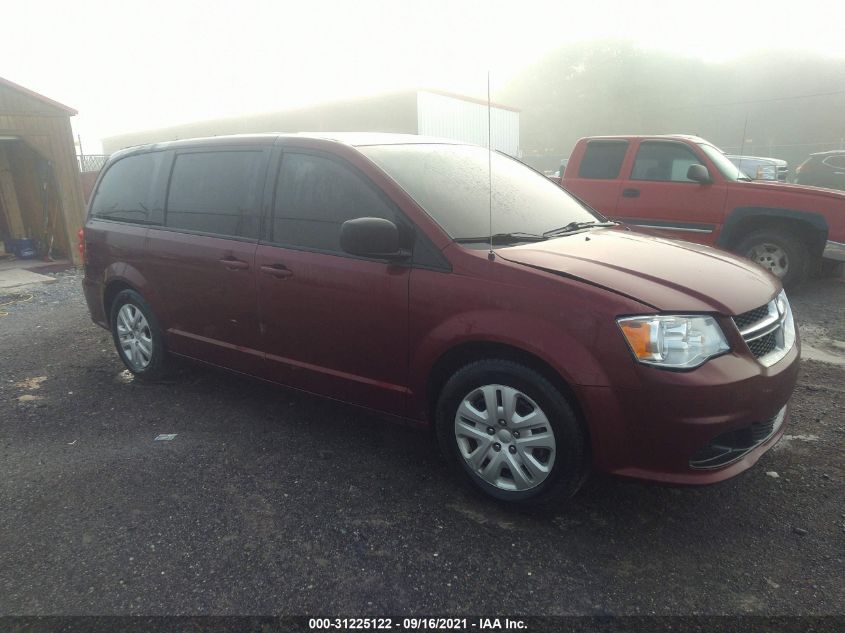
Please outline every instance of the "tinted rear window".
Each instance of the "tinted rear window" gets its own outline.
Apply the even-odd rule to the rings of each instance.
[[[183,153],[176,156],[168,196],[166,223],[168,227],[218,235],[247,238],[258,238],[258,200],[260,193],[260,184],[263,180],[263,154],[259,151],[221,151],[215,152]]]
[[[163,203],[155,186],[157,173],[164,161],[165,156],[164,152],[153,152],[126,157],[119,160],[109,167],[99,185],[92,203],[91,212],[92,217],[149,224],[161,222]]]
[[[579,177],[594,179],[614,179],[618,177],[629,143],[625,141],[589,141],[579,169]]]

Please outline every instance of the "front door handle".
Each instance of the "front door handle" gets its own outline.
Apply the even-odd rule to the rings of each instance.
[[[223,259],[219,260],[222,265],[226,268],[230,270],[244,270],[249,268],[249,264],[248,262],[232,258],[230,259]]]
[[[640,196],[640,190],[636,188],[627,188],[622,191],[622,196],[628,198],[636,198]]]
[[[261,265],[260,270],[264,273],[279,278],[284,279],[292,276],[293,272],[281,264],[274,264],[272,265]]]

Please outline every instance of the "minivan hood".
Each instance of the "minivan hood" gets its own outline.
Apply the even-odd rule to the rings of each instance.
[[[729,315],[736,315],[758,307],[771,300],[781,287],[776,278],[750,262],[714,248],[635,232],[625,227],[595,229],[535,243],[497,249],[497,254],[509,261],[584,281],[635,299],[661,311],[716,312]]]

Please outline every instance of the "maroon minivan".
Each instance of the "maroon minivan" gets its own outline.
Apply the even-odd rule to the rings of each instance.
[[[338,134],[334,135],[258,135],[179,141],[127,149],[111,157],[95,188],[84,233],[86,298],[94,322],[111,330],[121,360],[139,379],[160,379],[174,356],[189,358],[432,426],[448,459],[480,489],[499,499],[524,504],[574,495],[589,469],[662,482],[697,485],[724,480],[748,468],[782,436],[798,368],[798,339],[789,304],[777,279],[752,263],[712,248],[640,233],[608,220],[520,162],[476,146],[415,136]]]

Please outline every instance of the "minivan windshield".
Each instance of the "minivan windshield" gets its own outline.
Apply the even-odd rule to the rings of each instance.
[[[492,233],[496,235],[499,243],[530,241],[547,238],[550,234],[583,228],[584,224],[607,222],[606,218],[588,208],[544,176],[509,157],[494,152],[491,157],[485,148],[469,145],[435,144],[395,144],[358,147],[359,151],[371,159],[399,184],[454,240],[463,242],[484,241],[490,234],[490,192],[488,176],[488,159],[492,164]]]

